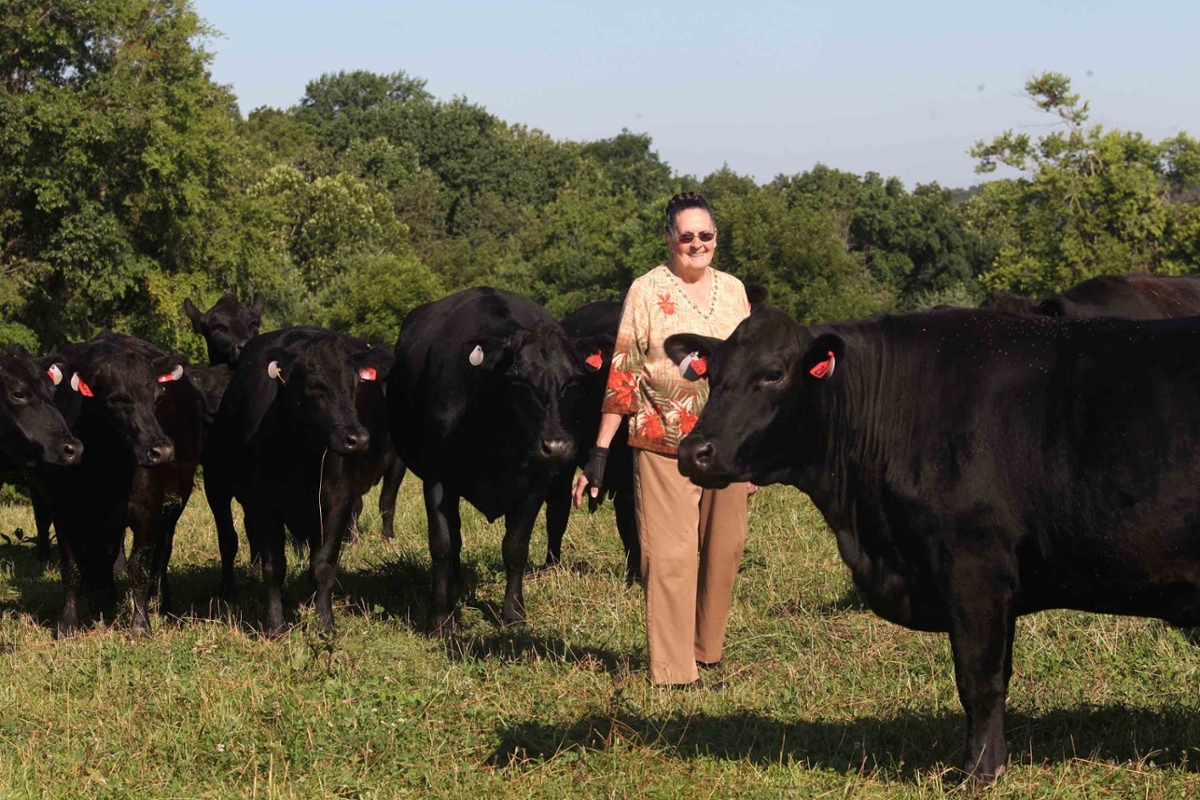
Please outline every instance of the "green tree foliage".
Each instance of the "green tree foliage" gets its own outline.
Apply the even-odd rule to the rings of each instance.
[[[990,269],[981,277],[985,286],[1035,294],[1059,291],[1088,278],[1104,274],[1175,273],[1196,268],[1194,203],[1173,202],[1172,194],[1183,200],[1195,185],[1197,143],[1184,135],[1158,145],[1135,132],[1107,131],[1098,125],[1088,127],[1089,105],[1072,92],[1069,78],[1057,73],[1045,73],[1030,80],[1024,89],[1038,108],[1057,118],[1062,128],[1037,139],[1007,131],[989,143],[977,142],[970,154],[979,160],[977,172],[988,174],[1004,166],[1024,173],[1014,180],[992,182],[967,203],[974,230],[988,230],[1002,243]]]
[[[169,286],[179,279],[203,283],[211,231],[225,225],[231,173],[236,164],[234,98],[208,78],[209,55],[196,43],[211,33],[186,0],[15,0],[0,9],[0,273],[20,287],[21,300],[0,299],[22,324],[47,345],[89,335],[97,326],[116,325],[154,338],[174,340],[179,313]]]
[[[663,207],[672,193],[699,188],[712,202],[720,234],[716,264],[746,281],[767,285],[774,304],[811,323],[978,299],[985,285],[1035,293],[1057,289],[1100,272],[1191,272],[1200,257],[1200,144],[1184,135],[1156,144],[1138,135],[1086,127],[1088,110],[1061,76],[1048,74],[1029,82],[1029,95],[1064,127],[1036,141],[1008,133],[974,149],[982,173],[1004,164],[1022,175],[954,192],[931,183],[908,190],[898,179],[817,167],[764,185],[724,167],[701,180],[673,174],[646,135],[624,130],[611,138],[585,143],[555,140],[541,131],[506,122],[465,98],[437,99],[415,76],[358,71],[327,74],[311,81],[293,109],[257,108],[243,119],[229,90],[212,82],[203,43],[211,33],[186,0],[15,0],[0,9],[0,338],[48,348],[111,325],[201,358],[204,350],[179,311],[184,296],[208,305],[224,291],[266,294],[268,325],[316,323],[388,343],[412,307],[466,286],[489,284],[526,293],[560,316],[591,300],[620,298],[632,279],[665,260]]]

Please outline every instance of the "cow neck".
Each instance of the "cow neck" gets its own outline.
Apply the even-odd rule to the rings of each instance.
[[[911,395],[904,369],[904,359],[895,352],[875,321],[828,328],[841,336],[846,344],[845,355],[838,365],[843,375],[816,406],[816,414],[827,423],[823,437],[814,443],[817,463],[809,465],[807,485],[799,487],[818,503],[852,518],[856,498],[852,495],[854,486],[874,487],[884,480],[890,454],[897,452],[895,443],[907,439],[912,431],[915,403],[901,404],[896,399]]]

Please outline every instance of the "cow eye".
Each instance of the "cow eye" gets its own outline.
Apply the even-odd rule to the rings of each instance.
[[[28,398],[26,394],[23,390],[15,389],[10,392],[10,396],[13,401],[18,404],[24,404]]]
[[[763,379],[764,382],[773,384],[781,382],[785,376],[785,372],[782,370],[772,370],[765,375]]]

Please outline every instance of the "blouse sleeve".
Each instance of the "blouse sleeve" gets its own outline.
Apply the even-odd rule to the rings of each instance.
[[[634,284],[630,289],[624,303],[601,413],[632,415],[638,408],[638,390],[649,346],[649,307],[638,286]]]

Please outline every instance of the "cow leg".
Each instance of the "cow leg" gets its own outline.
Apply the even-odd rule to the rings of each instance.
[[[547,553],[545,565],[547,568],[559,566],[561,561],[562,540],[569,520],[573,471],[565,469],[554,476],[550,483],[545,503],[546,507]]]
[[[394,539],[394,519],[398,492],[406,475],[407,469],[404,463],[394,454],[387,459],[378,504],[382,520],[382,536],[386,539]]]
[[[507,578],[505,597],[500,620],[505,626],[526,622],[523,594],[523,585],[524,573],[527,562],[530,539],[537,513],[545,498],[541,494],[533,493],[511,512],[505,514],[506,531],[502,546],[502,552]]]
[[[121,578],[126,577],[127,571],[127,560],[125,544],[125,534],[123,530],[118,543],[116,555],[112,568],[112,574],[114,578]]]
[[[135,520],[133,526],[133,538],[132,547],[127,562],[128,583],[133,603],[132,629],[136,635],[149,636],[151,632],[147,609],[150,579],[153,573],[154,549],[156,543],[153,540],[156,514],[148,515],[151,519]]]
[[[640,582],[641,551],[633,495],[632,491],[618,491],[613,498],[617,529],[623,544],[626,560],[625,581],[627,586],[631,586],[636,582]]]
[[[951,617],[950,634],[958,693],[966,715],[967,737],[965,770],[969,777],[989,783],[994,782],[1005,770],[1007,763],[1007,748],[1005,740],[1005,704],[1011,669],[1012,649],[1015,621],[1009,589],[996,585],[995,575],[982,576],[980,569],[954,571],[951,580]]]
[[[186,507],[192,489],[189,485],[180,498],[163,508],[161,525],[162,531],[156,548],[153,569],[153,579],[158,591],[158,614],[163,615],[170,613],[171,605],[171,596],[168,579],[168,569],[173,550],[173,543],[178,521]]]
[[[276,636],[283,632],[282,588],[286,573],[286,544],[283,520],[271,509],[251,509],[245,507],[245,523],[249,540],[256,545],[260,556],[266,601],[264,629],[267,636]]]
[[[74,548],[68,535],[64,535],[63,527],[58,525],[58,538],[61,575],[63,590],[63,607],[56,626],[56,631],[59,638],[71,638],[78,632],[78,598],[81,580],[81,575]]]
[[[461,543],[461,522],[459,512],[459,496],[449,491],[444,484],[430,480],[425,482],[423,487],[428,523],[431,560],[431,596],[429,608],[429,633],[445,637],[453,634],[453,616],[459,587]]]
[[[319,545],[314,541],[310,547],[311,573],[316,586],[315,606],[319,621],[324,630],[331,633],[334,629],[334,621],[332,607],[332,591],[337,578],[338,566],[341,545],[352,514],[352,503],[345,499],[339,502],[332,497],[328,504],[323,523],[324,538]],[[361,496],[358,500],[358,508],[361,509]]]
[[[353,502],[353,506],[346,526],[345,537],[346,544],[352,544],[357,541],[360,532],[359,527],[359,520],[364,507],[363,500],[363,496],[359,495]]]
[[[37,556],[40,563],[44,566],[50,562],[52,555],[50,540],[50,530],[52,523],[52,511],[49,497],[35,484],[30,486],[30,495],[34,512],[37,535]]]
[[[237,591],[234,567],[238,551],[238,536],[233,520],[231,507],[233,498],[227,486],[214,475],[206,473],[204,483],[205,494],[212,513],[217,531],[218,542],[222,565],[222,571],[218,595],[222,600],[232,600],[236,595]]]

